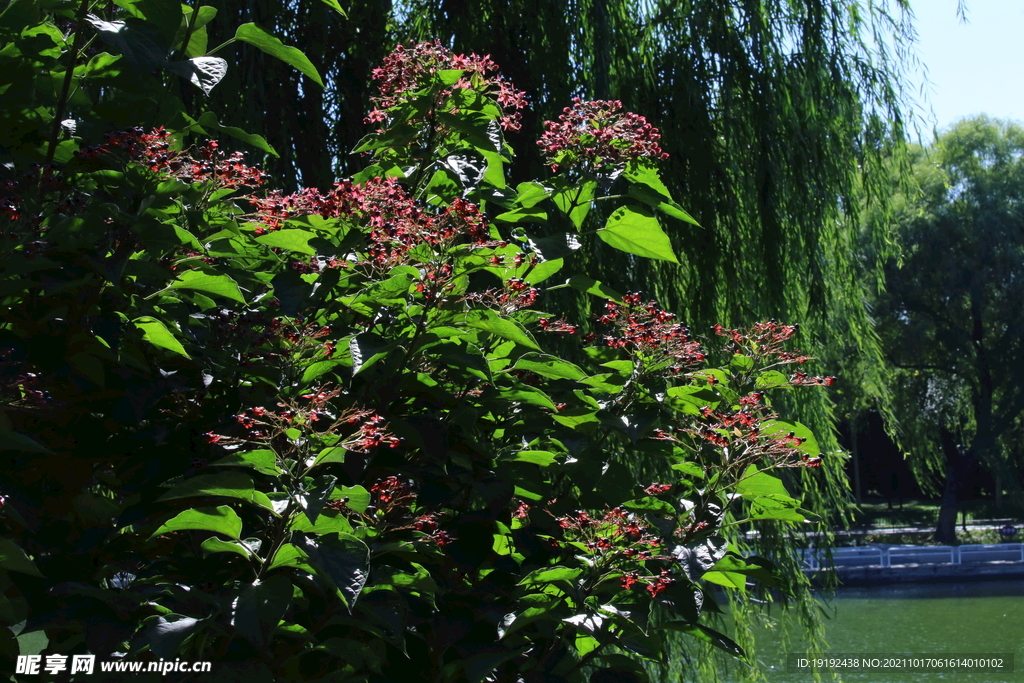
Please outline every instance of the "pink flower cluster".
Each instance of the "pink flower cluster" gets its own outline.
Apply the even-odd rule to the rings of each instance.
[[[76,157],[83,160],[96,159],[106,156],[116,149],[124,150],[131,160],[148,167],[151,171],[171,176],[190,183],[212,181],[216,187],[225,188],[256,187],[264,183],[269,176],[259,169],[244,165],[244,152],[235,152],[227,155],[221,150],[218,142],[210,140],[192,150],[175,151],[171,149],[170,132],[161,127],[147,133],[141,128],[107,134],[105,144],[82,149],[76,152]]]
[[[622,103],[618,101],[584,101],[575,97],[572,107],[566,107],[558,121],[546,121],[544,133],[538,143],[547,162],[555,172],[576,167],[591,173],[618,167],[641,158],[664,159],[668,157],[659,146],[660,132],[642,116],[622,111]]]
[[[407,46],[397,45],[394,51],[386,57],[382,65],[371,72],[371,77],[378,82],[379,95],[371,98],[375,106],[365,120],[369,124],[388,120],[388,111],[413,99],[418,91],[427,86],[438,71],[459,70],[465,72],[454,84],[439,93],[435,106],[444,106],[452,97],[456,90],[475,90],[493,99],[501,109],[500,125],[506,130],[517,130],[521,127],[519,110],[527,106],[525,92],[517,90],[505,79],[497,74],[497,66],[488,56],[468,55],[457,55],[437,41],[432,43],[427,41]]]
[[[323,194],[315,189],[306,189],[288,196],[272,193],[265,198],[249,197],[256,210],[254,220],[258,225],[255,232],[260,234],[279,229],[287,219],[307,215],[318,215],[327,218],[344,217],[358,221],[370,229],[366,263],[375,269],[388,269],[405,262],[409,251],[422,243],[447,248],[465,235],[478,247],[492,244],[486,222],[478,206],[458,197],[438,213],[425,212],[395,179],[378,177],[357,185],[347,181],[337,183],[330,192]],[[343,265],[337,261],[331,261],[330,266]]]

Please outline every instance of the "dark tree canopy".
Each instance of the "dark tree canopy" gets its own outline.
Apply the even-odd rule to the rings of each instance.
[[[886,345],[894,364],[900,369],[897,396],[908,440],[923,475],[930,469],[944,475],[944,501],[938,533],[941,540],[955,539],[953,524],[965,477],[976,464],[1003,478],[1015,473],[1006,461],[1007,437],[1024,411],[1024,329],[1024,208],[1019,201],[1024,190],[1024,129],[985,117],[964,120],[939,137],[929,149],[917,149],[915,171],[920,192],[909,198],[899,226],[904,252],[902,268],[893,260],[887,269],[888,290],[878,308]]]

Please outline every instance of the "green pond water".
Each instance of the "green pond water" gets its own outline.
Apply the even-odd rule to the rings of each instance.
[[[833,615],[826,627],[829,656],[848,655],[862,659],[865,653],[877,658],[901,658],[914,653],[945,657],[1013,654],[1013,672],[983,672],[944,669],[927,672],[912,672],[881,668],[843,672],[840,679],[847,683],[929,683],[933,682],[994,683],[1024,682],[1024,580],[891,586],[841,589],[831,601],[829,613]],[[758,657],[768,669],[766,676],[771,683],[803,683],[813,680],[811,673],[790,671],[776,632],[759,630]],[[787,647],[789,653],[801,652],[799,642]]]

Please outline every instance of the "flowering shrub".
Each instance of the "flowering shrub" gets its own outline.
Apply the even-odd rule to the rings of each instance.
[[[660,133],[642,116],[623,111],[620,101],[584,101],[575,97],[572,107],[566,107],[558,122],[545,121],[545,131],[538,143],[546,160],[554,171],[568,171],[575,169],[591,173],[624,166],[629,162],[644,158],[657,160],[668,158],[658,144]]]
[[[663,218],[689,219],[664,190],[655,165],[657,132],[611,103],[578,103],[544,138],[558,175],[509,189],[503,173],[511,153],[500,136],[524,100],[485,57],[456,57],[436,43],[399,48],[375,74],[382,90],[371,118],[382,126],[361,145],[375,163],[327,192],[249,194],[267,178],[212,142],[186,147],[178,130],[116,133],[26,180],[35,189],[7,202],[0,220],[4,322],[0,324],[0,439],[11,472],[0,485],[0,577],[8,603],[0,618],[44,639],[44,654],[88,653],[144,661],[181,658],[213,660],[220,680],[497,682],[647,680],[639,660],[664,661],[663,634],[682,633],[744,657],[736,643],[700,621],[714,585],[775,582],[770,562],[732,553],[721,534],[723,524],[793,524],[805,516],[775,471],[821,462],[809,429],[779,420],[770,396],[832,379],[782,374],[780,367],[810,360],[784,348],[796,329],[769,322],[703,340],[654,303],[575,275],[550,285],[571,263],[594,201],[618,202],[596,233],[605,244],[635,256],[674,260]],[[594,320],[573,321],[547,307],[546,290],[569,286],[600,296],[604,309]],[[581,348],[573,362],[545,350],[546,334],[574,335]],[[619,187],[602,188],[584,173],[621,165]],[[643,455],[663,472],[652,482],[625,465]]]

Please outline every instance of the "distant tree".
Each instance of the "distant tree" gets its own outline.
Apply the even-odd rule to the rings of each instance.
[[[903,264],[892,261],[887,269],[887,292],[880,298],[876,312],[886,349],[897,370],[895,390],[906,441],[915,457],[918,474],[941,473],[943,498],[935,538],[946,543],[955,540],[955,517],[967,489],[967,480],[979,466],[1004,479],[1017,471],[1008,463],[1006,441],[1024,411],[1024,128],[983,116],[962,121],[938,138],[929,149],[917,149],[915,171],[919,192],[907,201],[898,225],[904,249]]]

